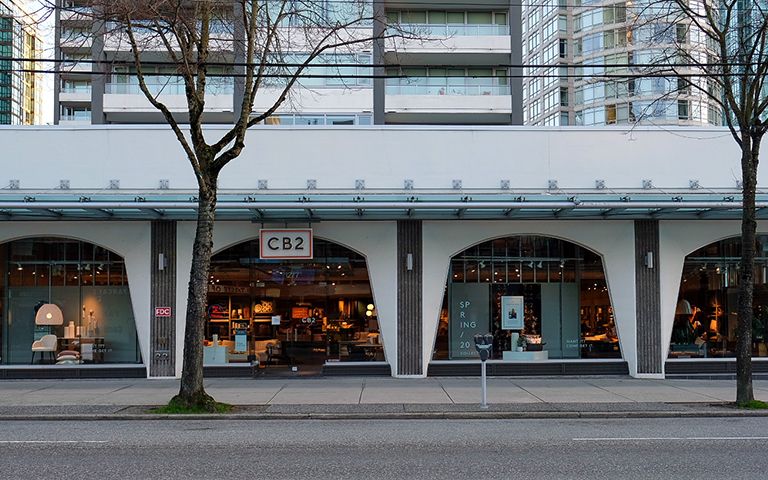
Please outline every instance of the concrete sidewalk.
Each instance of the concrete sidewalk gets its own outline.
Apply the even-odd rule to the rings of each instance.
[[[307,378],[210,379],[206,381],[207,391],[219,401],[237,405],[239,414],[316,416],[320,414],[378,417],[405,413],[443,415],[479,412],[480,382],[478,378],[452,377],[435,377],[423,379],[405,379],[366,377]],[[646,412],[655,416],[666,414],[684,415],[723,414],[737,412],[724,404],[735,400],[735,382],[726,380],[642,380],[629,378],[601,377],[559,378],[488,378],[488,400],[491,407],[486,413],[494,412],[515,415],[569,412],[578,416],[600,413],[635,414]],[[178,390],[178,380],[127,379],[123,380],[10,380],[0,382],[0,417],[41,416],[134,415],[144,413],[147,406],[165,404]],[[755,397],[768,402],[768,380],[755,380]]]

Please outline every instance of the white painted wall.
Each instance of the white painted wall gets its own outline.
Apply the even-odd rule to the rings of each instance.
[[[424,263],[423,311],[424,365],[428,364],[432,356],[446,281],[451,257],[471,246],[495,238],[516,235],[542,235],[564,239],[580,245],[601,255],[617,328],[623,358],[628,362],[630,374],[637,375],[635,265],[634,242],[634,226],[632,221],[593,222],[565,221],[505,221],[464,223],[460,222],[435,222],[425,221],[423,225]]]
[[[391,94],[386,96],[385,103],[386,112],[411,113],[446,113],[450,112],[461,113],[511,113],[511,103],[509,95],[397,95]]]
[[[250,130],[243,155],[221,172],[220,189],[254,191],[258,179],[267,179],[271,189],[306,190],[306,178],[318,179],[318,189],[354,189],[355,179],[365,179],[367,188],[402,189],[404,178],[414,179],[415,189],[450,189],[453,179],[463,179],[464,189],[499,189],[500,179],[510,179],[512,189],[546,189],[548,179],[557,179],[561,189],[586,189],[597,195],[611,190],[594,190],[595,179],[605,179],[608,189],[641,189],[643,179],[651,179],[665,197],[674,189],[689,191],[689,179],[699,179],[702,188],[735,188],[739,170],[739,155],[735,144],[724,129],[680,129],[624,128],[434,127],[262,127]],[[138,125],[95,127],[0,127],[0,139],[4,158],[17,160],[5,163],[0,174],[0,185],[7,185],[10,179],[20,179],[22,189],[56,189],[60,179],[71,179],[71,189],[106,189],[110,179],[120,179],[122,189],[157,189],[158,179],[170,179],[171,189],[196,190],[196,181],[171,131],[165,126]],[[222,134],[222,127],[208,127],[209,139]]]
[[[365,256],[372,288],[386,360],[390,363],[393,373],[397,367],[397,317],[396,222],[323,222],[312,225],[315,237],[334,242],[347,247]],[[183,337],[185,328],[185,313],[193,243],[194,239],[194,224],[190,222],[179,222],[177,233],[178,248],[177,275],[177,346],[177,375],[181,374]],[[215,227],[214,238],[214,254],[248,240],[258,239],[260,225],[247,222],[218,222]],[[307,225],[294,224],[288,226],[303,227]]]
[[[105,225],[91,222],[0,222],[0,243],[4,243],[12,240],[31,237],[61,237],[86,241],[108,249],[122,256],[125,262],[138,339],[142,357],[148,373],[149,357],[150,323],[151,226],[149,222],[109,222]]]

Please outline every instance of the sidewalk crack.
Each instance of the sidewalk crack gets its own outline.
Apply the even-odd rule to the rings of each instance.
[[[606,392],[612,395],[614,395],[625,399],[631,402],[635,403],[639,403],[638,401],[632,398],[607,389],[598,385],[592,383],[588,381],[584,380],[584,383],[592,386],[593,387]]]
[[[362,403],[362,399],[363,393],[366,387],[366,383],[364,379],[362,382],[362,386],[358,400],[358,404],[360,404]]]
[[[456,403],[452,398],[441,381],[438,380],[439,385],[440,383],[441,388],[444,392],[450,401],[452,405]]]
[[[540,397],[536,395],[524,387],[512,381],[511,383],[522,390],[538,400],[539,402],[544,403],[549,403]]]
[[[267,405],[271,405],[276,396],[286,387],[286,383],[283,383],[280,388],[266,403]]]

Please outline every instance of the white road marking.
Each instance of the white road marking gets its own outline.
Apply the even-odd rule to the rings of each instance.
[[[720,441],[727,440],[768,440],[768,436],[755,436],[753,437],[740,436],[736,437],[595,437],[573,438],[572,441],[596,441],[600,442],[609,441],[641,441],[680,440],[697,440],[701,441],[706,440]]]
[[[107,441],[97,440],[0,440],[0,444],[94,444],[92,443],[98,444],[107,443]]]

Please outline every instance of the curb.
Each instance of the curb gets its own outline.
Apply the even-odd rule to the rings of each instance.
[[[491,420],[576,419],[628,419],[651,418],[702,418],[702,413],[694,411],[683,411],[581,412],[577,411],[547,412],[501,412],[476,411],[472,412],[435,412],[361,413],[294,413],[222,414],[133,414],[59,415],[51,414],[29,415],[0,415],[0,422],[13,421],[141,421],[174,420],[217,420],[221,421],[240,420],[256,421],[277,420],[470,420],[484,419]],[[726,411],[706,412],[706,418],[737,418],[768,417],[768,411],[738,410]]]

